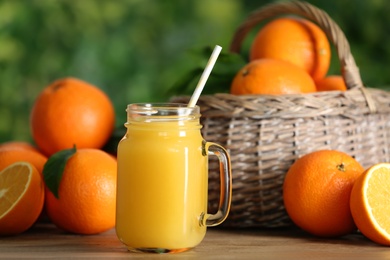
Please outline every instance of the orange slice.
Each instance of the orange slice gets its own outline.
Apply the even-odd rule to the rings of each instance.
[[[25,162],[15,162],[0,172],[0,235],[14,235],[24,232],[32,226],[39,216],[42,210],[44,202],[44,184],[41,176],[37,169],[32,164]]]
[[[389,219],[390,213],[390,163],[381,163],[373,166],[366,170],[356,181],[351,192],[350,203],[351,212],[354,220],[359,230],[368,238],[377,243],[384,245],[390,245],[390,223]]]

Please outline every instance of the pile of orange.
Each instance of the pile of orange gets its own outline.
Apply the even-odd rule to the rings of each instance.
[[[334,76],[329,80],[327,74],[329,69],[331,58],[331,51],[329,42],[324,32],[316,25],[308,20],[288,17],[290,18],[278,18],[268,23],[258,31],[252,43],[250,50],[249,61],[235,76],[231,84],[230,93],[237,95],[260,94],[280,94],[307,93],[319,91],[327,91],[334,90],[345,91],[346,87],[343,79],[340,75],[335,75],[339,80],[333,80]]]
[[[113,228],[115,224],[116,178],[117,160],[112,156],[101,150],[112,134],[115,126],[115,115],[112,103],[107,95],[97,87],[87,82],[74,78],[65,78],[56,81],[44,88],[35,101],[31,111],[30,120],[31,135],[35,145],[22,141],[10,141],[0,145],[0,235],[14,235],[24,232],[36,223],[42,215],[47,218],[60,228],[66,231],[81,234],[95,234]],[[56,190],[49,185],[50,179],[60,179]],[[74,151],[65,159],[62,153],[70,150]],[[59,163],[62,159],[66,163],[62,172]]]
[[[283,197],[285,208],[290,218],[297,226],[314,235],[322,237],[334,237],[346,235],[359,230],[367,237],[373,241],[385,245],[390,245],[390,223],[388,219],[390,212],[389,194],[390,186],[390,163],[379,163],[365,170],[354,158],[345,153],[334,150],[321,150],[306,154],[295,161],[290,168],[285,177],[283,188]]]

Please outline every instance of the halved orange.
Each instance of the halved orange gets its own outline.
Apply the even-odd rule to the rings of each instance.
[[[36,168],[31,164],[27,162],[17,162],[10,165],[0,172],[0,235],[15,235],[24,232],[32,226],[38,218],[43,208],[44,200],[44,183],[40,174]]]
[[[367,169],[356,181],[351,192],[350,203],[351,212],[356,225],[363,235],[375,242],[384,245],[390,245],[390,175],[390,163],[379,163]]]

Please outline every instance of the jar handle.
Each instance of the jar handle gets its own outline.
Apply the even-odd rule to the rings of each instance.
[[[204,141],[204,150],[205,155],[213,155],[217,156],[219,160],[220,170],[220,198],[219,202],[218,211],[214,214],[206,214],[201,220],[201,225],[211,226],[215,226],[220,224],[226,219],[229,214],[232,196],[232,182],[231,163],[229,155],[225,149],[220,145],[215,143],[209,142]]]

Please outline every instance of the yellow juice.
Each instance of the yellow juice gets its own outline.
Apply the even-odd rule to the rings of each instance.
[[[206,226],[201,223],[202,215],[207,213],[207,187],[208,176],[207,169],[208,158],[202,152],[202,145],[203,139],[200,132],[200,126],[198,118],[194,120],[175,121],[165,120],[149,122],[141,120],[132,124],[127,124],[128,130],[126,135],[118,145],[118,172],[116,228],[117,237],[131,250],[138,249],[160,249],[175,250],[192,248],[201,242],[206,232]]]

